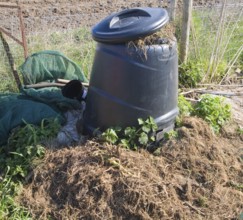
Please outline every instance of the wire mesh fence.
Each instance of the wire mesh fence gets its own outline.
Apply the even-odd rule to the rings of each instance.
[[[189,55],[190,59],[194,59],[206,63],[206,66],[204,80],[211,81],[215,79],[222,78],[222,74],[227,75],[232,69],[235,66],[240,62],[240,57],[242,53],[243,37],[243,1],[238,0],[234,1],[221,1],[220,4],[208,6],[209,7],[195,6],[193,12],[193,17],[191,25],[191,37],[189,49],[190,49]]]
[[[27,40],[27,45],[29,54],[42,50],[56,50],[60,51],[80,65],[87,76],[91,70],[95,47],[95,42],[92,40],[91,31],[92,26],[111,13],[117,12],[127,8],[140,7],[161,7],[165,8],[170,12],[171,0],[147,0],[136,2],[116,0],[92,1],[84,0],[80,1],[76,0],[69,1],[55,0],[23,0],[19,2],[22,8],[22,13],[24,21]],[[221,14],[224,0],[195,0],[193,7],[193,18],[191,28],[190,46],[189,49],[190,52],[189,57],[196,57],[199,59],[211,59],[213,46],[217,41],[221,42],[220,53],[230,61],[239,49],[239,45],[242,44],[242,29],[243,23],[242,18],[243,0],[230,0],[226,1],[225,11],[227,12],[224,16],[224,30],[217,31],[221,20]],[[21,27],[17,10],[10,8],[6,8],[0,7],[0,26],[6,30],[16,38],[21,39]],[[12,39],[6,37],[17,68],[24,61],[24,57],[23,48]],[[6,82],[12,82],[11,73],[5,52],[0,42],[0,55],[1,59],[0,76],[0,80],[10,77]],[[182,1],[178,0],[177,2],[175,15],[178,29],[177,38],[180,42],[180,31],[181,11]],[[221,36],[225,36],[225,38],[217,39],[217,34]],[[228,35],[232,35],[228,43]],[[4,3],[9,4],[9,1],[6,0]],[[233,38],[239,39],[237,43]]]

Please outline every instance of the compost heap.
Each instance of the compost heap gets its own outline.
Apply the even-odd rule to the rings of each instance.
[[[179,138],[163,143],[163,147],[158,149],[156,156],[144,150],[139,151],[133,151],[92,141],[87,142],[86,146],[79,146],[71,148],[53,149],[48,149],[43,163],[36,168],[31,179],[18,200],[29,210],[35,219],[135,219],[238,219],[243,213],[243,136],[238,134],[226,132],[221,138],[214,136],[207,124],[199,118],[185,118],[182,127],[178,129]]]

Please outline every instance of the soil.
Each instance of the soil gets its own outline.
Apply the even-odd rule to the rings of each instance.
[[[52,27],[59,30],[63,29],[86,26],[90,27],[98,23],[99,21],[112,13],[120,11],[128,8],[141,7],[161,7],[168,8],[169,4],[169,1],[148,0],[138,1],[117,0],[113,1],[109,0],[96,1],[82,0],[71,0],[69,1],[63,0],[2,0],[0,2],[11,4],[18,2],[22,7],[23,16],[27,33],[38,31],[43,31]],[[17,18],[18,14],[16,10],[0,7],[0,25],[12,33],[15,29],[19,29],[19,21]],[[209,6],[214,4],[218,4],[221,0],[194,0],[194,5],[204,5]],[[178,0],[178,8],[182,5],[181,0]]]

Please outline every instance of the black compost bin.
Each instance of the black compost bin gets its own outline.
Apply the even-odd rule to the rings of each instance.
[[[178,76],[178,67],[177,46],[175,41],[166,44],[162,38],[157,44],[139,48],[135,46],[130,42],[142,37],[149,35],[161,29],[169,21],[167,11],[161,8],[135,8],[125,10],[109,16],[92,28],[92,34],[93,38],[97,43],[96,52],[91,73],[89,90],[88,91],[86,109],[84,115],[84,124],[86,132],[91,133],[98,128],[102,131],[109,127],[117,126],[124,127],[137,125],[137,119],[141,118],[145,119],[152,115],[161,131],[173,126],[176,117],[178,113],[177,102]]]

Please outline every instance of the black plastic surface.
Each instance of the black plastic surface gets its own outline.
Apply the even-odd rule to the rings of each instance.
[[[176,41],[172,45],[166,44],[147,46],[145,50],[140,50],[133,48],[129,48],[124,44],[114,44],[97,43],[96,53],[91,74],[90,83],[87,98],[86,110],[84,114],[84,122],[87,133],[91,133],[98,128],[102,131],[110,127],[119,126],[124,128],[128,126],[136,126],[138,117],[145,119],[152,115],[160,130],[165,128],[174,123],[176,117],[178,113],[177,101],[178,91],[178,62]]]
[[[92,32],[93,39],[99,42],[114,43],[120,43],[129,41],[137,39],[141,37],[149,35],[159,30],[168,22],[169,18],[168,14],[166,10],[162,8],[134,8],[132,9],[127,9],[109,16],[93,27]]]

